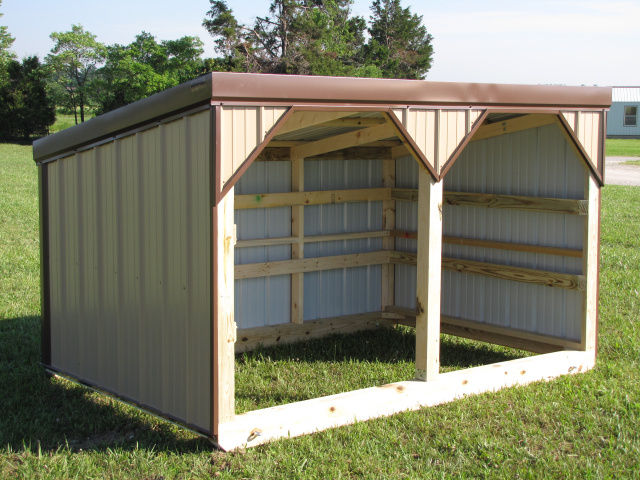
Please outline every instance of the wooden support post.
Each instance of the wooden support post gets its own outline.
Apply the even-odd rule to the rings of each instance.
[[[383,311],[386,306],[394,305],[395,277],[395,265],[389,263],[382,266],[382,279],[381,308]],[[396,164],[395,158],[389,158],[383,159],[383,187],[390,188],[395,188]],[[395,211],[396,205],[394,200],[383,201],[383,230],[390,231],[395,229]],[[391,251],[395,250],[395,238],[390,235],[388,237],[384,237],[382,241],[382,249]]]
[[[439,341],[440,329],[442,222],[443,182],[436,182],[425,168],[420,168],[419,179],[418,224],[417,281],[417,292],[416,307],[417,311],[416,328],[416,379],[428,381],[435,380],[438,375],[439,367],[440,345]]]
[[[294,260],[304,258],[304,205],[291,206],[291,234],[295,241],[291,244],[291,259]],[[291,276],[291,322],[297,324],[303,324],[304,273],[293,273]],[[291,158],[291,186],[292,192],[300,192],[304,191],[304,158],[292,155]]]
[[[585,184],[585,196],[589,205],[589,214],[584,219],[583,262],[583,274],[586,278],[586,286],[581,334],[581,349],[587,351],[595,351],[597,344],[597,319],[599,260],[599,250],[600,232],[599,225],[600,197],[601,193],[594,175],[587,169],[587,178]]]
[[[213,407],[214,433],[220,423],[234,420],[235,406],[234,351],[236,339],[236,325],[234,317],[234,246],[236,237],[234,219],[234,194],[232,188],[229,192],[213,209],[213,288],[214,292],[213,303],[213,375],[214,389]]]

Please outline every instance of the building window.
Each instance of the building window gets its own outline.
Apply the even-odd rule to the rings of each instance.
[[[637,116],[638,106],[624,106],[624,126],[637,127]]]

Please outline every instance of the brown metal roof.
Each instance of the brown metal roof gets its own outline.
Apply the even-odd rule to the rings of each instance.
[[[417,106],[460,107],[494,107],[527,111],[538,109],[603,109],[611,107],[611,87],[575,87],[435,82],[411,80],[276,75],[225,73],[211,73],[191,81],[34,142],[34,161],[40,162],[76,149],[126,132],[200,106],[224,103],[296,105]]]

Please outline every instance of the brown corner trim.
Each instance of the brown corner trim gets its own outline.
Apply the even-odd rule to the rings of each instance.
[[[217,131],[219,128],[219,114],[218,109],[213,107],[210,113],[211,123],[210,127],[211,131],[212,139],[210,143],[210,196],[210,250],[211,254],[210,265],[210,286],[211,290],[210,307],[210,359],[209,364],[211,368],[210,377],[210,430],[212,433],[217,431],[217,408],[216,401],[218,372],[216,368],[217,363],[215,360],[217,355],[215,301],[217,297],[217,285],[215,282],[215,270],[217,258],[215,241],[217,233],[216,216],[216,208],[218,193],[217,182],[220,175],[219,166],[219,144]]]
[[[38,167],[39,171],[40,232],[40,250],[41,300],[41,362],[45,365],[51,365],[51,289],[50,266],[49,215],[48,165],[42,165]]]

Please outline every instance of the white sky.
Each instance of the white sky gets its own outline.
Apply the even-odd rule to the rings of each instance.
[[[601,1],[583,0],[403,0],[402,4],[423,17],[423,22],[434,38],[434,62],[426,80],[441,81],[540,84],[593,85],[640,85],[640,0]],[[49,38],[50,32],[71,30],[71,24],[81,24],[105,44],[128,44],[143,30],[155,35],[158,40],[176,39],[185,35],[198,36],[206,43],[205,55],[214,56],[213,41],[201,25],[209,6],[209,0],[82,0],[3,0],[0,12],[5,14],[0,21],[16,39],[12,49],[21,57],[36,54],[42,59],[48,54],[53,44]],[[239,20],[250,22],[255,15],[267,15],[269,0],[227,0]],[[371,0],[354,0],[353,11],[368,18]]]

